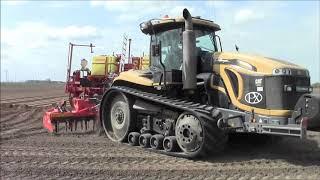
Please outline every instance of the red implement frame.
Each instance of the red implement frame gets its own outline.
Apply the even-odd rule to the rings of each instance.
[[[71,110],[67,110],[66,101],[56,107],[50,109],[44,114],[43,119],[43,126],[50,132],[58,133],[59,128],[59,124],[65,123],[65,129],[76,130],[78,122],[81,122],[81,128],[83,128],[83,121],[86,130],[88,126],[88,122],[93,120],[93,129],[96,122],[98,111],[97,104],[93,100],[95,95],[102,95],[106,88],[105,83],[110,80],[108,75],[99,77],[89,76],[88,78],[92,85],[89,87],[83,88],[80,83],[80,71],[74,71],[71,75],[71,70],[73,50],[74,46],[86,47],[90,47],[91,53],[93,53],[93,49],[94,45],[90,44],[89,45],[77,44],[69,43],[68,61],[67,70],[67,76],[66,81],[65,92],[69,94],[69,101],[72,108]]]
[[[82,87],[80,83],[80,71],[78,70],[74,71],[71,75],[71,70],[73,50],[75,46],[85,47],[89,47],[92,53],[95,46],[90,43],[89,45],[69,43],[68,61],[67,70],[67,75],[66,80],[65,91],[69,96],[69,101],[72,109],[67,111],[66,101],[56,107],[50,109],[44,114],[43,119],[43,124],[44,128],[50,132],[57,133],[59,129],[59,123],[65,123],[65,130],[77,130],[77,125],[80,120],[81,124],[81,128],[83,128],[82,122],[86,123],[84,126],[87,130],[88,121],[93,120],[93,129],[95,126],[97,117],[99,113],[98,112],[97,102],[93,102],[96,100],[103,95],[103,94],[109,87],[115,77],[117,77],[121,71],[119,67],[120,56],[118,56],[118,64],[117,62],[118,70],[114,73],[109,73],[105,75],[101,76],[93,76],[89,75],[88,79],[91,85],[88,87]],[[124,64],[124,70],[136,69],[134,62],[129,64]]]

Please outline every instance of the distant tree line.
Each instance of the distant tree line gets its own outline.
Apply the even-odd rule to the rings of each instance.
[[[316,88],[320,88],[320,82],[315,82],[317,83],[314,83],[313,82],[312,87]]]
[[[26,80],[26,81],[10,82],[1,82],[1,85],[12,85],[17,84],[15,85],[20,84],[63,84],[66,82],[60,81],[56,81],[40,80]]]
[[[61,83],[65,83],[61,81],[52,81],[52,80],[48,78],[49,79],[41,80],[26,80],[25,83],[54,83],[52,84]]]

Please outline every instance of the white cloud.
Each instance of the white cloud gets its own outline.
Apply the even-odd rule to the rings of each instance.
[[[132,21],[147,17],[147,19],[155,18],[159,18],[165,15],[173,16],[173,17],[177,16],[181,16],[183,7],[184,8],[186,8],[183,3],[179,2],[165,1],[91,1],[91,3],[90,3],[92,7],[103,7],[108,11],[113,13],[117,13],[117,19],[123,22],[124,21]],[[190,12],[195,12],[195,8],[191,7],[189,7]],[[196,11],[199,12],[203,12],[201,11]]]
[[[74,2],[66,1],[48,1],[42,6],[52,8],[65,8],[69,6],[73,6],[74,4]]]
[[[94,7],[97,7],[102,6],[106,9],[111,11],[122,12],[130,12],[133,14],[143,12],[149,12],[154,10],[160,7],[161,6],[166,5],[169,3],[165,1],[164,2],[156,1],[122,1],[116,0],[114,1],[91,1],[91,5]],[[139,10],[140,11],[135,11],[135,10]],[[144,9],[139,9],[142,8]]]
[[[277,1],[249,1],[245,4],[243,3],[239,4],[239,8],[234,8],[236,9],[231,10],[231,12],[234,12],[233,17],[233,23],[237,25],[249,23],[256,22],[261,19],[270,20],[278,16],[283,16],[287,15],[284,13],[286,13],[283,9],[287,6],[288,8],[288,6],[287,2]]]
[[[266,16],[263,13],[259,12],[259,13],[254,11],[251,9],[242,9],[237,12],[236,12],[234,16],[234,20],[235,24],[240,24],[245,23],[256,20],[262,19]]]
[[[218,8],[227,8],[225,7],[229,6],[229,2],[222,0],[217,0],[219,1],[215,0],[210,0],[206,2],[206,6],[207,5],[211,7]]]
[[[37,79],[52,77],[55,79],[63,79],[65,72],[65,67],[68,42],[75,42],[88,43],[96,37],[100,36],[101,32],[99,32],[95,26],[76,26],[72,25],[64,27],[53,26],[40,22],[23,22],[14,27],[10,28],[6,27],[1,29],[1,68],[10,69],[11,73],[17,73],[17,80],[32,79],[36,78]],[[25,73],[20,76],[18,72],[26,69],[35,69],[29,73]],[[82,52],[77,51],[77,54],[81,54]]]
[[[104,5],[105,2],[103,1],[92,0],[91,2],[90,0],[90,5],[93,6],[99,6]]]
[[[29,1],[19,0],[4,0],[6,1],[1,1],[1,3],[3,3],[5,5],[14,6],[23,5],[27,3]]]
[[[133,7],[134,9],[137,6],[141,6],[141,4],[145,4],[147,2],[143,1],[134,2],[132,1],[91,1],[91,5],[94,6],[103,6],[105,9],[113,11],[127,12],[128,11]]]
[[[124,27],[99,27],[99,28],[90,25],[82,26],[77,25],[61,26],[55,26],[41,22],[22,22],[13,27],[2,27],[1,32],[1,71],[4,69],[10,69],[11,76],[15,72],[17,75],[17,80],[34,79],[34,78],[38,79],[50,77],[53,79],[64,80],[65,75],[66,59],[68,51],[68,43],[85,44],[93,43],[98,48],[94,48],[94,54],[91,54],[88,48],[76,47],[74,50],[73,58],[74,60],[73,67],[78,68],[79,64],[78,60],[82,58],[91,59],[93,55],[102,54],[112,54],[113,52],[116,54],[121,52],[121,43],[123,33],[127,31],[131,32],[130,28],[122,29]],[[141,48],[139,41],[135,39],[133,40],[134,46],[132,49]],[[29,73],[19,74],[18,71],[23,71],[26,69],[34,69]],[[141,37],[139,37],[140,42]]]
[[[56,27],[48,25],[44,23],[38,22],[24,22],[19,24],[14,28],[9,28],[11,29],[5,28],[3,29],[1,34],[2,38],[1,37],[1,42],[9,46],[14,47],[18,47],[22,46],[25,48],[35,48],[46,47],[51,41],[62,40],[66,40],[66,41],[75,39],[84,38],[90,38],[98,36],[97,28],[92,26],[76,26],[72,25],[65,27]]]
[[[172,17],[181,16],[182,16],[182,12],[184,8],[187,8],[192,15],[193,16],[199,16],[202,14],[198,14],[202,12],[200,11],[196,12],[195,9],[196,8],[184,6],[178,5],[180,6],[176,6],[172,8],[167,12],[169,12],[168,15]]]

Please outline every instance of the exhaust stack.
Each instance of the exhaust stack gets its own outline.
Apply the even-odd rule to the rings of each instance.
[[[183,33],[183,69],[182,76],[183,86],[183,90],[185,90],[189,93],[193,93],[196,88],[197,84],[196,74],[197,68],[197,64],[195,54],[195,44],[196,46],[195,38],[195,34],[193,30],[192,16],[191,15],[187,9],[183,9],[183,15],[185,22],[185,29]]]

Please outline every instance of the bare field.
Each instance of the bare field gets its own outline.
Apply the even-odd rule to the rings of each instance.
[[[320,94],[320,87],[315,88],[313,89],[313,93],[318,94]]]
[[[0,123],[1,127],[0,158],[0,179],[7,179],[320,179],[320,133],[310,132],[306,141],[293,138],[285,138],[274,144],[256,144],[254,139],[244,138],[232,138],[229,143],[227,149],[221,154],[203,159],[194,160],[172,157],[147,151],[140,148],[112,142],[105,136],[99,136],[92,132],[72,134],[64,133],[54,136],[47,133],[42,127],[42,115],[46,108],[42,107],[41,103],[36,103],[42,101],[44,106],[48,102],[52,103],[54,98],[45,99],[42,97],[64,97],[63,85],[53,87],[45,86],[19,88],[1,87],[1,113]]]
[[[1,104],[27,105],[32,106],[41,107],[45,106],[49,106],[53,103],[54,103],[58,102],[66,97],[66,96],[64,92],[64,84],[46,83],[39,83],[35,84],[29,83],[12,83],[10,84],[1,84]]]

